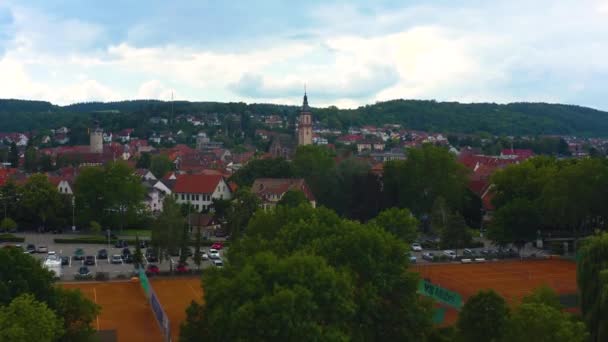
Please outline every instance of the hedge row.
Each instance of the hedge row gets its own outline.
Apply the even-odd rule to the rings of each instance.
[[[25,240],[26,239],[22,237],[18,237],[12,234],[0,234],[0,242],[24,242]]]
[[[107,238],[97,237],[80,237],[78,238],[58,238],[54,239],[54,243],[73,244],[107,244],[108,242]],[[201,240],[201,246],[208,247],[212,245],[216,241],[206,240]],[[134,238],[125,240],[130,246],[135,245],[136,242]],[[190,241],[190,246],[195,246],[195,241]],[[118,240],[112,239],[110,241],[112,245]],[[226,246],[229,244],[224,240],[222,245]],[[23,237],[21,240],[16,242],[23,242]]]

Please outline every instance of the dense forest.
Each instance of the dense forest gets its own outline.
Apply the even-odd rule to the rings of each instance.
[[[487,133],[495,135],[550,135],[554,134],[603,137],[608,135],[608,117],[606,112],[580,106],[540,103],[513,103],[509,104],[477,103],[471,104],[415,100],[393,100],[364,106],[354,109],[340,109],[336,107],[313,108],[315,119],[327,127],[346,130],[349,126],[376,125],[391,123],[400,124],[409,129],[437,132],[458,133]],[[299,107],[273,104],[248,104],[240,102],[221,103],[217,102],[192,102],[184,101],[166,102],[155,100],[140,100],[102,103],[102,102],[79,103],[66,106],[57,106],[48,102],[17,100],[0,100],[0,131],[25,131],[72,125],[76,122],[86,123],[93,118],[102,121],[107,117],[121,117],[120,121],[127,125],[132,121],[140,122],[144,117],[161,116],[171,119],[170,115],[214,113],[221,115],[230,113],[239,114],[277,114],[291,118],[297,114]],[[131,121],[126,115],[138,118]]]

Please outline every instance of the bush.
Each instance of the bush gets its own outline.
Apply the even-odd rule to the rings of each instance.
[[[10,231],[17,228],[17,223],[13,220],[11,218],[7,217],[2,220],[0,224],[0,231]]]
[[[12,234],[0,234],[0,242],[23,242],[26,240],[22,237],[18,237]]]
[[[110,275],[109,272],[97,272],[95,276],[95,280],[98,281],[107,281],[110,279]]]

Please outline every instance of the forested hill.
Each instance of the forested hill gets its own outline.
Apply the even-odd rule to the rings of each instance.
[[[393,100],[364,106],[354,109],[339,109],[335,107],[313,108],[313,114],[315,119],[332,128],[346,129],[350,126],[375,125],[390,123],[398,123],[410,129],[439,132],[464,133],[476,133],[485,132],[497,135],[521,135],[566,134],[604,137],[608,135],[608,112],[578,106],[541,103],[519,103],[503,104],[483,103],[466,104],[455,102],[444,102],[413,100]],[[64,106],[54,105],[48,102],[19,100],[0,100],[0,131],[23,131],[69,125],[75,120],[88,122],[93,116],[106,115],[121,115],[125,122],[131,121],[123,116],[136,113],[138,118],[153,116],[170,117],[172,103],[155,100],[139,100],[103,103],[99,102],[81,103]],[[229,113],[274,114],[293,116],[298,112],[299,107],[273,104],[248,104],[240,102],[227,103],[175,101],[173,107],[174,115],[212,113],[222,114]],[[314,95],[310,100],[314,104]]]

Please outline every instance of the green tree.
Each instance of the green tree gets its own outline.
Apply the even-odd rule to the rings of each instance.
[[[63,318],[63,324],[64,334],[61,341],[86,341],[90,339],[96,331],[93,326],[94,321],[101,311],[101,307],[89,300],[78,290],[67,290],[57,286],[54,290],[54,294],[51,300],[51,306],[57,314],[58,317]]]
[[[143,152],[137,160],[136,167],[136,168],[140,169],[141,168],[145,169],[149,169],[151,164],[151,160],[150,153],[144,152],[144,154]]]
[[[467,226],[463,216],[456,212],[452,212],[449,217],[447,226],[440,232],[440,236],[442,248],[452,248],[457,250],[463,248],[467,247],[471,243],[472,239],[469,227]]]
[[[537,288],[530,294],[523,297],[522,299],[522,303],[527,304],[540,304],[549,306],[557,310],[561,310],[563,308],[560,302],[559,297],[555,290],[545,285]]]
[[[48,219],[54,217],[59,210],[61,205],[59,192],[58,192],[56,187],[49,181],[46,175],[42,174],[33,174],[23,186],[19,188],[21,199],[20,203],[25,213],[33,217],[38,219],[37,223],[41,223],[44,228]]]
[[[305,195],[302,191],[296,190],[288,190],[283,196],[277,205],[280,205],[292,207],[296,207],[302,204],[309,204],[309,202]]]
[[[547,342],[583,342],[588,340],[588,334],[584,323],[573,319],[570,314],[562,312],[552,306],[534,302],[535,303],[524,303],[518,306],[516,310],[512,313],[507,323],[503,339],[505,341],[524,341]]]
[[[458,318],[457,325],[460,335],[464,341],[500,341],[504,334],[508,319],[509,310],[503,298],[492,290],[487,291],[481,291],[467,300],[460,313]]]
[[[418,236],[418,230],[419,222],[408,209],[391,208],[383,211],[374,219],[370,220],[368,224],[376,225],[393,234],[400,239],[407,243],[415,241]]]
[[[23,253],[21,249],[13,248],[2,248],[0,252],[0,298],[0,306],[6,305],[21,294],[32,294],[37,301],[47,303],[49,307],[55,311],[57,317],[62,318],[65,334],[61,339],[65,341],[82,341],[91,336],[94,331],[91,324],[99,312],[99,307],[84,297],[79,291],[67,290],[53,285],[54,279],[52,273],[42,266],[39,260]]]
[[[406,252],[408,246],[392,234],[374,225],[367,225],[343,219],[329,209],[304,206],[293,208],[279,206],[273,211],[258,211],[249,222],[246,234],[231,246],[229,258],[231,267],[240,268],[247,266],[249,260],[257,253],[267,251],[283,258],[300,253],[312,253],[325,259],[329,265],[338,270],[345,270],[350,274],[355,293],[356,314],[349,322],[350,340],[424,340],[431,327],[431,310],[428,302],[417,295],[418,277],[403,266],[408,264]],[[205,294],[209,292],[205,287]]]
[[[140,179],[125,162],[110,162],[102,167],[89,167],[82,170],[76,179],[75,186],[76,205],[82,222],[87,222],[93,220],[100,222],[105,226],[118,226],[122,228],[130,221],[135,221],[143,211],[143,202],[145,191]]]
[[[408,159],[404,161],[394,161],[385,163],[384,170],[384,187],[389,205],[408,208],[417,215],[429,214],[437,197],[443,197],[448,207],[457,210],[461,210],[463,205],[466,191],[466,185],[468,181],[466,168],[455,160],[454,155],[444,148],[427,144],[420,148],[408,149]]]
[[[181,212],[180,207],[171,196],[166,196],[163,205],[163,211],[156,219],[153,224],[152,230],[151,241],[153,247],[158,250],[159,256],[161,263],[164,259],[168,259],[170,251],[174,251],[178,249],[180,239],[182,235],[185,220]]]
[[[89,223],[90,231],[91,233],[97,235],[101,233],[102,227],[97,221],[92,221]]]
[[[169,171],[173,169],[173,164],[167,155],[163,154],[159,154],[151,157],[150,166],[150,170],[156,178],[160,179],[166,175]]]
[[[241,235],[254,213],[259,209],[260,201],[258,197],[249,190],[251,189],[243,187],[245,188],[239,188],[235,194],[232,204],[228,211],[227,218],[227,224],[228,230],[232,237],[236,239]]]
[[[580,291],[580,299],[582,315],[587,324],[590,334],[591,341],[597,342],[604,341],[608,338],[608,294],[608,233],[604,233],[586,240],[578,251],[577,262],[577,280]]]
[[[204,308],[195,303],[188,311],[188,319],[182,327],[180,341],[270,340],[285,341],[347,340],[349,332],[348,323],[355,315],[354,293],[351,280],[346,272],[336,270],[327,264],[322,257],[303,255],[295,255],[282,258],[270,253],[260,253],[255,255],[245,268],[226,268],[208,273],[203,282],[206,294]],[[243,281],[248,285],[242,287]]]
[[[135,250],[133,256],[133,261],[135,265],[137,268],[142,267],[143,267],[143,254],[141,250],[139,237],[136,234],[135,243]]]
[[[41,172],[49,172],[54,170],[55,169],[53,166],[53,161],[50,155],[44,153],[39,156],[38,161],[38,166]]]
[[[26,150],[24,156],[24,169],[28,172],[34,172],[38,170],[38,166],[37,155],[36,149],[32,146],[28,146]]]
[[[16,168],[20,167],[19,166],[19,150],[15,142],[12,142],[10,146],[9,155],[9,159],[7,160],[11,163],[11,167]]]
[[[179,243],[179,262],[181,263],[185,263],[188,257],[189,252],[190,252],[189,248],[190,240],[190,235],[189,231],[188,226],[184,225],[183,226],[180,236]]]
[[[34,296],[30,294],[24,294],[14,298],[8,306],[0,307],[0,341],[28,342],[33,341],[50,342],[55,341],[63,335],[61,320],[46,304],[35,300]]]
[[[202,239],[200,227],[197,227],[195,239],[195,248],[193,257],[193,261],[199,270],[202,261],[201,240]]]
[[[335,162],[331,151],[327,148],[323,146],[308,145],[306,146],[299,146],[292,162],[295,176],[304,178],[307,184],[320,204],[331,206],[333,196],[336,183],[335,170]]]
[[[7,217],[2,220],[0,224],[0,231],[10,231],[17,228],[17,224],[14,220],[9,217]]]
[[[488,231],[488,237],[499,245],[504,245],[509,243],[513,243],[519,248],[523,247],[526,243],[534,240],[541,225],[541,216],[533,202],[523,198],[516,198],[496,211],[492,222]]]
[[[230,180],[236,183],[239,187],[247,186],[251,186],[256,178],[289,178],[293,177],[293,169],[292,164],[281,158],[275,159],[257,159],[251,161],[232,175]]]
[[[435,234],[439,235],[443,231],[445,230],[448,225],[449,219],[451,214],[449,209],[443,197],[440,196],[435,199],[431,210],[430,225],[430,231]]]

